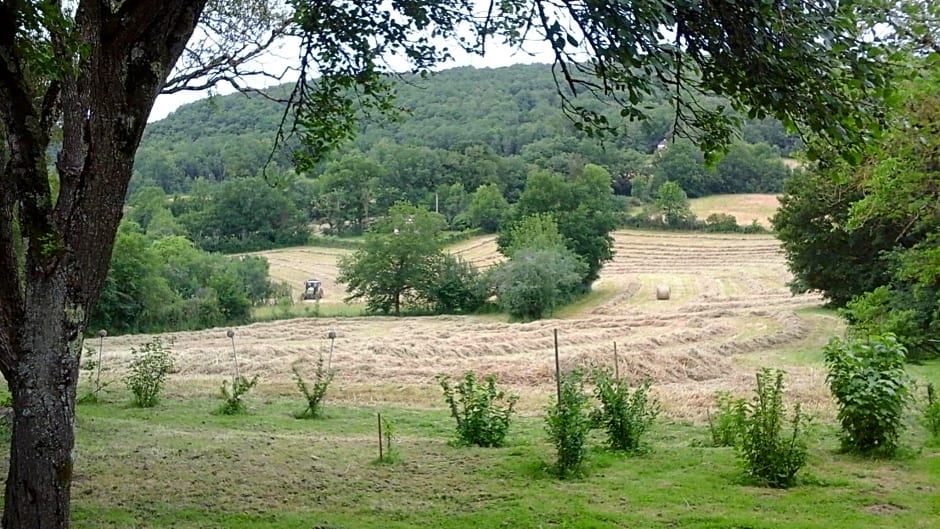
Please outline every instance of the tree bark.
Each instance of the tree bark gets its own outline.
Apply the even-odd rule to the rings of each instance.
[[[83,337],[88,318],[104,283],[136,152],[152,105],[195,28],[207,0],[143,0],[119,3],[82,0],[75,9],[74,25],[51,22],[46,28],[60,72],[42,84],[28,74],[39,51],[24,48],[17,22],[24,19],[16,10],[27,9],[30,3],[0,3],[0,115],[5,145],[0,148],[0,321],[0,366],[13,394],[14,411],[9,472],[6,482],[2,526],[7,529],[59,529],[68,527],[75,430],[75,397]],[[52,195],[48,181],[46,155],[52,123],[61,123],[63,140],[56,166],[60,184],[58,197]],[[68,46],[79,41],[82,55]]]
[[[44,285],[30,285],[33,309],[28,311],[20,335],[21,342],[27,345],[9,382],[13,398],[13,433],[10,450],[10,463],[4,503],[3,527],[20,529],[45,528],[67,528],[69,520],[70,486],[73,464],[75,394],[81,339],[75,322],[64,325],[64,318],[48,318],[46,311],[62,313],[64,309],[64,283],[60,274],[56,274]],[[77,337],[70,346],[66,341],[67,333]]]

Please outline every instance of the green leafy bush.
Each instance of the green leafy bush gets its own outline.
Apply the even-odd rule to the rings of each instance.
[[[737,448],[748,476],[771,487],[784,488],[791,486],[795,481],[795,474],[805,465],[807,450],[805,440],[805,426],[808,420],[802,412],[798,403],[791,419],[786,421],[783,400],[783,371],[763,368],[757,374],[757,385],[754,399],[740,406],[740,427]],[[784,422],[790,422],[791,433],[784,435]]]
[[[896,450],[900,433],[903,429],[903,417],[905,409],[911,399],[909,378],[905,372],[906,350],[892,333],[848,341],[835,338],[824,348],[825,361],[829,371],[827,379],[830,389],[838,404],[838,416],[842,429],[842,445],[845,450],[862,453],[879,453],[890,456]]]
[[[497,447],[503,444],[510,425],[512,412],[518,397],[497,388],[497,378],[493,375],[485,376],[483,384],[479,384],[474,371],[467,371],[464,375],[464,380],[452,386],[449,376],[441,374],[436,377],[443,390],[445,400],[457,425],[457,437],[462,444],[486,447]]]
[[[592,426],[589,408],[590,407],[589,396],[583,389],[583,373],[578,369],[563,375],[561,382],[561,397],[560,402],[553,401],[547,409],[546,422],[546,429],[550,439],[556,450],[557,456],[555,468],[559,476],[564,479],[579,472],[586,454],[585,443]]]
[[[296,365],[292,367],[292,371],[295,377],[295,381],[298,388],[303,395],[307,403],[306,407],[302,412],[295,414],[296,418],[303,419],[320,417],[322,413],[323,400],[334,377],[336,371],[324,365],[324,360],[321,354],[318,358],[315,369],[313,382],[312,386],[307,384]]]
[[[168,374],[173,370],[173,358],[171,350],[172,342],[164,344],[160,337],[153,337],[151,341],[146,343],[139,349],[131,348],[132,358],[130,372],[124,379],[126,385],[133,395],[133,405],[144,408],[156,406]]]
[[[243,376],[236,376],[231,385],[231,389],[229,389],[229,380],[224,380],[221,387],[221,395],[223,402],[217,411],[220,415],[236,415],[244,413],[247,411],[246,405],[243,398],[258,382],[260,376],[256,375],[250,379]]]
[[[491,277],[496,289],[500,306],[514,318],[525,320],[536,320],[551,312],[555,308],[568,302],[577,294],[583,292],[581,281],[585,266],[572,251],[560,247],[544,249],[524,248],[513,255],[511,259],[499,265],[492,270]]]
[[[928,382],[927,389],[927,405],[924,411],[924,421],[930,433],[933,437],[940,437],[940,398],[937,396],[934,384]]]
[[[628,382],[614,378],[609,369],[601,368],[593,372],[594,394],[602,406],[594,412],[592,419],[595,424],[604,428],[607,434],[607,442],[611,449],[633,452],[639,451],[641,438],[651,427],[660,411],[659,403],[648,394],[652,383],[647,379],[631,393]]]
[[[735,446],[741,430],[743,408],[746,403],[744,399],[737,398],[728,392],[718,392],[715,396],[717,410],[714,415],[708,412],[708,422],[712,443],[715,447],[728,447]]]

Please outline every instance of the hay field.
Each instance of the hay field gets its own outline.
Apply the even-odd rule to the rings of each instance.
[[[246,254],[265,257],[270,265],[269,275],[273,281],[286,283],[291,286],[293,298],[297,301],[301,301],[303,292],[303,284],[306,279],[315,278],[321,280],[325,295],[321,303],[341,303],[345,294],[344,287],[335,281],[338,274],[337,262],[340,257],[352,253],[350,250],[320,247],[296,247]]]
[[[739,225],[749,225],[756,219],[764,228],[771,229],[770,219],[775,214],[779,204],[777,195],[767,194],[733,194],[731,195],[714,195],[690,200],[690,207],[697,218],[704,221],[708,216],[714,213],[723,213],[735,216]]]
[[[635,381],[649,375],[672,416],[701,419],[716,390],[748,391],[757,365],[785,365],[790,373],[790,393],[816,411],[830,409],[822,370],[817,365],[792,361],[796,351],[816,351],[839,326],[836,318],[823,312],[800,310],[821,305],[817,296],[792,296],[784,285],[789,278],[777,241],[770,236],[677,234],[625,231],[614,234],[616,258],[603,269],[599,285],[617,292],[569,317],[528,323],[508,323],[500,316],[447,316],[416,318],[374,317],[303,319],[253,324],[236,329],[235,342],[243,375],[261,374],[261,392],[292,394],[291,365],[297,361],[308,363],[329,349],[328,331],[336,331],[332,363],[338,371],[334,396],[351,402],[385,402],[416,406],[441,405],[434,376],[440,372],[458,375],[467,368],[495,374],[523,395],[522,408],[538,412],[553,389],[553,329],[559,332],[563,367],[611,362],[616,341],[621,372]],[[186,392],[216,392],[221,379],[230,376],[232,345],[223,328],[171,334],[179,361],[174,379]],[[329,300],[340,296],[335,281],[335,260],[342,250],[300,249],[267,252],[274,276],[297,282],[312,273],[325,281]],[[111,376],[118,376],[129,362],[129,347],[142,343],[146,336],[123,336],[104,339],[104,363],[113,366]],[[480,238],[459,245],[452,250],[482,265],[498,259],[492,238]],[[669,285],[672,296],[668,301],[656,301],[655,286]]]

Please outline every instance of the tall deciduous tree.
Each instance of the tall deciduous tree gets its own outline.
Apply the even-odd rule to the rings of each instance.
[[[393,207],[387,216],[378,220],[366,236],[362,247],[353,254],[340,260],[338,281],[345,284],[350,295],[346,300],[365,299],[369,310],[399,315],[403,306],[410,302],[427,301],[427,286],[442,255],[443,244],[438,236],[447,223],[442,215],[409,205],[401,204]]]
[[[700,109],[694,95],[710,90],[729,95],[735,107],[782,118],[787,123],[803,123],[832,140],[863,141],[870,119],[869,101],[882,95],[886,79],[877,63],[884,57],[878,32],[859,33],[878,21],[860,19],[896,2],[740,2],[736,0],[632,3],[591,1],[562,4],[537,0],[489,1],[478,14],[470,0],[367,0],[356,2],[270,2],[291,9],[289,18],[274,17],[265,0],[73,0],[3,0],[0,4],[0,127],[4,140],[0,155],[0,277],[0,367],[12,390],[15,410],[3,524],[6,528],[59,528],[68,526],[77,371],[87,319],[103,285],[135,154],[150,110],[158,92],[206,87],[225,80],[239,87],[242,76],[258,73],[249,64],[282,29],[301,36],[301,81],[290,97],[307,151],[300,161],[313,162],[353,132],[358,100],[367,110],[392,111],[390,84],[382,75],[392,53],[406,57],[418,72],[448,58],[442,38],[479,53],[497,35],[515,45],[537,33],[551,43],[566,93],[595,90],[621,101],[624,116],[641,118],[644,96],[664,86],[674,94],[681,125],[703,128],[702,141],[707,148],[722,145],[734,121],[718,109]],[[54,196],[49,185],[47,153],[54,128],[61,126],[62,145],[55,163],[61,190]],[[565,99],[565,106],[590,133],[606,130],[606,119]]]

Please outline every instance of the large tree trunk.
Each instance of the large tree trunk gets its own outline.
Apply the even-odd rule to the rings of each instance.
[[[14,415],[9,471],[6,483],[2,524],[5,529],[56,529],[68,527],[75,427],[75,396],[84,329],[104,282],[137,147],[156,96],[192,34],[206,1],[173,0],[122,2],[82,0],[75,11],[74,25],[58,24],[53,17],[45,18],[56,62],[49,63],[62,69],[43,83],[36,83],[34,62],[43,49],[23,49],[22,12],[30,3],[1,3],[0,8],[0,136],[6,142],[0,149],[0,368],[13,393]],[[56,164],[60,185],[57,198],[50,190],[45,154],[54,124],[62,124],[62,146]]]
[[[30,286],[35,310],[28,311],[21,332],[21,340],[30,349],[25,351],[10,382],[14,403],[13,432],[10,455],[10,464],[4,503],[3,527],[21,529],[68,528],[71,477],[73,464],[75,385],[78,369],[81,335],[74,320],[66,325],[62,318],[47,318],[47,312],[61,312],[64,308],[64,280],[58,273],[45,285]],[[73,336],[71,345],[67,341],[67,334]]]

